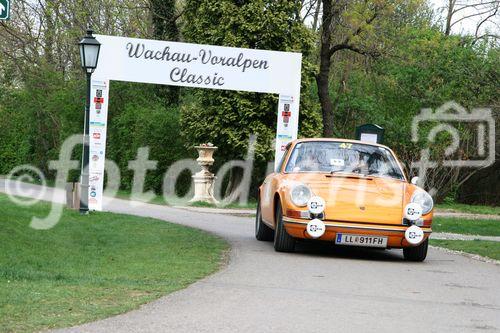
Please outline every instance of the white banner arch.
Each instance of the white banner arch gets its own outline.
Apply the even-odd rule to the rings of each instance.
[[[107,120],[107,113],[109,102],[109,87],[112,80],[204,88],[279,94],[275,155],[275,165],[281,158],[286,144],[297,138],[301,77],[301,53],[271,51],[163,41],[100,35],[96,35],[97,40],[101,43],[99,62],[92,79],[90,119],[89,209],[101,211],[103,186]]]

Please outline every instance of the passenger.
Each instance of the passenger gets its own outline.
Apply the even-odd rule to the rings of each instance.
[[[319,169],[319,162],[313,152],[304,152],[304,157],[297,163],[296,168],[299,168],[298,171],[318,171]]]

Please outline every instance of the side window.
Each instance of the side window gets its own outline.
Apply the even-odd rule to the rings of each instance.
[[[283,164],[285,160],[291,145],[291,143],[289,143],[288,145],[287,143],[286,149],[280,161],[276,167],[275,172],[278,173],[282,168]]]
[[[293,171],[298,163],[301,163],[304,157],[304,153],[302,147],[302,143],[297,143],[299,144],[296,144],[288,159],[288,162],[285,168],[285,172],[293,172]]]

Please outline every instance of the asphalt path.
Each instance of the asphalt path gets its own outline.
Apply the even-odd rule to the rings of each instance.
[[[430,249],[426,261],[422,263],[404,262],[401,250],[371,250],[335,247],[330,244],[301,243],[294,254],[275,253],[271,242],[257,242],[253,236],[254,220],[249,218],[198,212],[155,205],[112,199],[105,202],[105,211],[151,217],[209,231],[226,239],[232,245],[228,263],[222,270],[187,287],[127,313],[60,331],[69,332],[340,332],[378,332],[382,331],[443,332],[500,331],[500,265],[481,261],[436,249]],[[43,199],[61,202],[64,198],[64,192],[48,189]],[[34,196],[41,188],[31,185],[22,185],[25,191],[29,189]],[[4,190],[4,181],[0,180],[0,189]]]

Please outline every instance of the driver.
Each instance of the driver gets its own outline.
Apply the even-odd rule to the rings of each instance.
[[[352,169],[352,172],[355,173],[364,174],[368,174],[368,165],[365,159],[360,159],[356,166]]]

